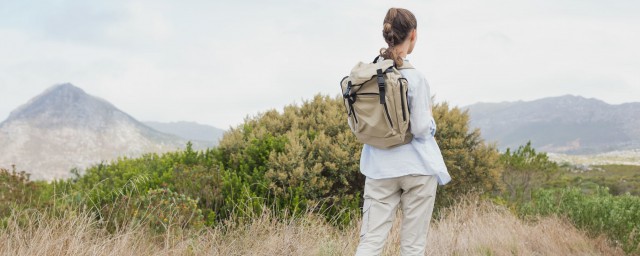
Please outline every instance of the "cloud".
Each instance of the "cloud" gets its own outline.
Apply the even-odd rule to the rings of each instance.
[[[140,120],[172,121],[185,120],[216,125],[223,128],[240,123],[245,116],[310,98],[317,93],[337,95],[339,81],[357,61],[370,61],[384,44],[380,34],[382,19],[388,7],[399,5],[413,11],[418,19],[419,39],[411,60],[426,76],[437,98],[462,106],[480,101],[520,100],[569,93],[596,97],[612,103],[639,100],[632,95],[640,95],[639,60],[638,4],[631,1],[602,2],[598,1],[463,1],[459,0],[434,2],[349,1],[330,2],[313,0],[303,1],[119,1],[95,2],[64,0],[35,5],[20,1],[0,2],[0,94],[0,118],[47,87],[60,82],[72,82],[90,93],[108,100]],[[600,88],[598,84],[617,85],[615,90]]]

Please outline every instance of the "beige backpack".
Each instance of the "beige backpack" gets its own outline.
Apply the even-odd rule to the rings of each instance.
[[[370,64],[359,62],[351,71],[350,75],[342,79],[341,86],[344,102],[348,115],[348,122],[351,129],[360,142],[379,148],[389,148],[408,143],[414,138],[410,131],[410,116],[407,97],[408,83],[399,70],[413,68],[408,62],[404,62],[403,67],[397,68],[392,60],[384,60],[378,61],[379,56]]]

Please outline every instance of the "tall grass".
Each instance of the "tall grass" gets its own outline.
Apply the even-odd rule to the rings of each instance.
[[[341,229],[327,222],[325,218],[310,212],[282,219],[264,207],[264,211],[242,224],[235,222],[222,223],[213,228],[188,229],[159,233],[134,222],[115,231],[107,231],[94,215],[85,213],[54,216],[50,214],[34,211],[15,212],[7,220],[5,228],[0,229],[0,255],[7,255],[353,255],[358,243],[359,221]],[[619,249],[611,248],[603,237],[592,239],[563,220],[555,217],[547,217],[525,223],[503,207],[471,197],[442,212],[441,219],[433,220],[429,234],[427,255],[623,255]],[[399,255],[399,217],[391,233],[383,255]]]

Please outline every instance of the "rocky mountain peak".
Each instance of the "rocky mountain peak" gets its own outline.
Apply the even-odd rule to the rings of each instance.
[[[11,112],[10,116],[4,123],[20,121],[28,122],[33,125],[48,128],[59,126],[83,127],[93,129],[101,129],[112,120],[125,118],[128,121],[137,122],[105,100],[87,94],[84,90],[69,83],[54,85],[15,110]]]
[[[12,112],[7,120],[0,124],[0,167],[6,168],[14,164],[30,173],[34,179],[48,179],[68,177],[70,169],[76,167],[82,169],[102,161],[112,160],[122,156],[135,157],[145,153],[170,151],[184,146],[186,141],[176,136],[159,132],[141,123],[103,99],[89,95],[81,89],[69,83],[54,85]]]

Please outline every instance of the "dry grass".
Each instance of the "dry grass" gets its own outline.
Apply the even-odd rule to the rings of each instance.
[[[5,255],[353,255],[358,241],[358,224],[341,231],[322,219],[310,214],[302,218],[292,218],[285,222],[276,220],[266,211],[262,216],[255,218],[247,225],[228,224],[214,229],[206,229],[199,232],[174,232],[157,235],[140,227],[131,226],[113,234],[108,234],[89,216],[52,218],[36,213],[22,213],[8,221],[7,228],[0,230],[0,254]],[[432,222],[428,244],[428,255],[623,255],[622,251],[609,247],[604,238],[592,239],[559,218],[544,218],[531,223],[521,221],[504,208],[485,202],[477,203],[473,200],[467,200],[446,211],[443,218]],[[398,224],[397,220],[383,255],[399,255]]]
[[[587,237],[584,232],[579,231],[565,220],[553,217],[542,218],[532,222],[525,222],[513,215],[506,209],[487,202],[481,202],[474,200],[469,200],[447,210],[444,218],[434,223],[429,236],[428,243],[431,247],[428,255],[624,255],[622,250],[610,247],[604,237],[593,239]]]

